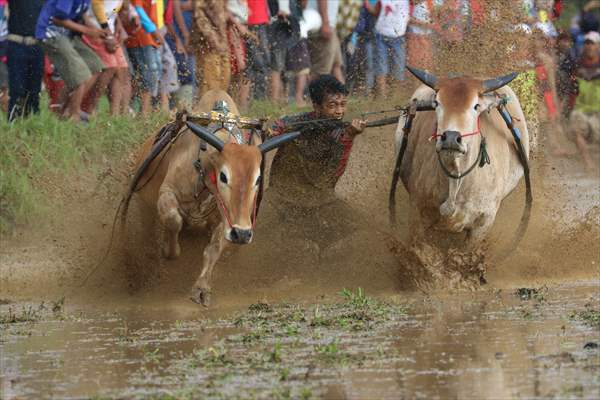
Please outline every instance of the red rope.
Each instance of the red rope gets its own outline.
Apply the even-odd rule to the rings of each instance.
[[[478,116],[477,121],[477,129],[474,131],[469,133],[463,134],[460,135],[461,138],[472,136],[480,134],[480,119]],[[429,139],[430,141],[438,138],[439,137],[443,136],[443,134],[437,134],[437,122],[432,135]]]

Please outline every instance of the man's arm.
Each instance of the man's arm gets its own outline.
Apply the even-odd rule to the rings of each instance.
[[[103,39],[107,36],[106,32],[101,29],[91,27],[81,24],[69,19],[61,19],[53,16],[52,20],[55,25],[63,27],[69,30],[83,34],[93,38],[99,38]]]
[[[182,5],[180,1],[173,1],[173,10],[175,22],[179,28],[183,38],[183,46],[186,51],[189,51],[190,35],[189,31],[186,26],[182,11]]]
[[[317,5],[318,11],[321,16],[322,21],[322,25],[320,31],[321,36],[325,39],[331,39],[333,32],[328,17],[328,3],[327,5],[328,0],[317,0]]]

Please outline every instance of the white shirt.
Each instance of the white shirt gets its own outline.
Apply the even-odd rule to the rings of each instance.
[[[334,28],[336,27],[338,11],[339,7],[340,0],[327,0],[327,11],[329,23],[330,27]],[[307,9],[311,9],[318,10],[317,0],[308,0]],[[408,5],[408,0],[406,0],[406,1]]]
[[[115,31],[115,26],[117,17],[120,10],[123,4],[124,0],[104,0],[104,6],[108,24],[110,29],[114,33]],[[100,28],[100,24],[98,22],[91,6],[90,7],[87,12],[90,21],[96,28]]]
[[[381,10],[375,26],[375,31],[383,36],[392,37],[400,37],[405,35],[407,26],[409,19],[409,13],[410,9],[409,4],[409,0],[380,0],[381,6]]]

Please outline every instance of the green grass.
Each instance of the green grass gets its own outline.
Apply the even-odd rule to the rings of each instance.
[[[66,176],[76,173],[83,169],[92,169],[103,158],[115,163],[145,137],[153,132],[167,120],[167,116],[158,113],[146,118],[125,116],[121,117],[112,117],[106,113],[105,107],[95,119],[88,124],[76,124],[72,122],[60,120],[43,105],[41,114],[9,125],[4,115],[0,115],[0,232],[5,233],[12,231],[18,226],[33,221],[42,215],[50,199],[44,191],[45,178]]]

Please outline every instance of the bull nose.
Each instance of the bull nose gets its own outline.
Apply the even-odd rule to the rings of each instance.
[[[453,149],[460,150],[462,142],[462,137],[460,132],[454,131],[445,131],[441,136],[442,148],[447,149]]]
[[[233,227],[230,234],[231,238],[231,241],[238,244],[245,244],[250,243],[251,240],[253,235],[253,231],[250,229],[242,229],[234,227]]]

